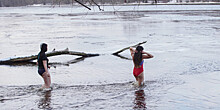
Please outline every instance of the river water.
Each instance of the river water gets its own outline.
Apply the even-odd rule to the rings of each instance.
[[[207,109],[220,110],[220,61],[219,57],[220,51],[220,5],[147,5],[135,6],[106,6],[102,7],[105,11],[99,11],[96,7],[92,7],[92,12],[82,7],[70,6],[55,7],[39,6],[0,8],[0,59],[11,57],[26,56],[38,54],[40,45],[43,41],[49,45],[48,51],[70,49],[68,50],[90,53],[98,53],[100,56],[83,59],[78,62],[73,63],[78,56],[63,55],[54,57],[49,57],[50,63],[62,63],[62,65],[52,65],[50,72],[52,79],[52,91],[39,91],[40,86],[43,84],[43,79],[37,74],[37,65],[0,65],[0,110],[31,109],[79,109],[83,110],[88,109],[93,110],[97,109],[114,110],[129,110],[136,109],[140,110],[144,109],[155,110],[205,110]],[[144,64],[145,86],[141,88],[136,88],[132,84],[135,80],[132,74],[133,65],[132,61],[111,55],[113,52],[126,47],[131,46],[144,41],[148,42],[142,45],[146,51],[154,55],[154,58],[145,60]],[[130,58],[129,51],[124,51],[119,55]]]

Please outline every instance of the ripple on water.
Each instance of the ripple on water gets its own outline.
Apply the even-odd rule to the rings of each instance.
[[[205,61],[193,62],[188,65],[189,69],[188,70],[183,72],[182,74],[199,74],[209,72],[220,71],[220,66],[219,68],[220,62],[218,61],[209,61],[203,60]]]
[[[38,91],[41,85],[19,86],[0,86],[0,102],[6,105],[10,103],[13,105],[9,106],[1,106],[6,109],[16,108],[20,108],[24,107],[27,108],[29,107],[33,109],[69,109],[67,108],[82,109],[124,109],[124,108],[128,109],[135,108],[133,109],[140,108],[147,108],[148,104],[146,102],[150,100],[155,100],[155,96],[148,93],[157,89],[155,85],[162,85],[155,81],[145,81],[146,87],[144,88],[134,88],[132,85],[133,82],[121,83],[117,83],[101,85],[70,85],[70,86],[54,84],[52,86],[52,90],[48,91]]]

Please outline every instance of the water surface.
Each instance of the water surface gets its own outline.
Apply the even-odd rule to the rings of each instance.
[[[0,65],[0,103],[1,109],[119,109],[128,110],[132,109],[167,110],[179,110],[212,109],[216,110],[220,109],[220,86],[220,62],[219,58],[220,50],[220,9],[218,5],[162,5],[158,6],[154,5],[152,6],[104,6],[105,12],[100,12],[95,6],[91,12],[81,7],[70,7],[66,6],[53,8],[49,7],[30,7],[0,8],[0,59],[11,57],[35,55],[39,52],[39,47],[40,43],[45,42],[49,45],[49,51],[69,48],[69,50],[91,53],[98,53],[102,55],[96,57],[86,58],[79,62],[66,65],[55,65],[49,70],[52,78],[52,91],[38,91],[43,82],[42,78],[37,74],[37,66],[29,65],[14,66]],[[146,60],[144,64],[145,82],[146,87],[140,88],[136,88],[132,86],[134,79],[132,72],[133,64],[131,60],[124,59],[111,55],[115,51],[138,43],[144,41],[149,41],[143,45],[146,51],[154,55],[153,59]],[[79,56],[63,55],[49,58],[51,62],[65,63],[73,60]],[[129,50],[120,54],[130,59]]]

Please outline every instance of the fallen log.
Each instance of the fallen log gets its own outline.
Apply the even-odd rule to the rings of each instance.
[[[118,51],[113,53],[113,55],[117,55],[116,56],[120,53],[130,48],[131,47],[136,47],[147,42],[148,41],[144,41],[144,42],[139,43],[133,46],[130,46],[122,49]]]
[[[114,55],[122,59],[128,60],[132,60],[132,59],[118,54],[116,55]]]
[[[85,57],[83,58],[88,57],[99,56],[99,54],[90,54],[82,52],[70,51],[67,49],[60,51],[55,51],[47,53],[46,52],[47,57],[55,56],[60,55],[66,54],[71,55],[75,55]],[[8,64],[19,63],[30,62],[34,60],[36,60],[38,55],[31,55],[33,56],[21,57],[11,58],[3,60],[0,60],[0,64]]]
[[[53,67],[56,68],[56,66],[62,66],[60,65],[65,66],[69,66],[71,64],[77,63],[84,60],[86,57],[78,57],[80,58],[76,58],[72,60],[65,62],[51,62],[47,63],[51,66],[49,67]],[[37,66],[36,62],[30,61],[28,62],[20,62],[8,63],[0,64],[0,65],[4,65],[17,66]]]
[[[69,55],[73,55],[82,56],[78,59],[75,59],[68,62],[65,64],[69,64],[76,63],[83,60],[87,57],[99,56],[101,54],[91,54],[82,52],[70,51],[68,49],[67,47],[67,49],[60,51],[54,51],[47,53],[46,52],[47,57],[55,56],[60,55],[68,54]],[[36,60],[38,55],[30,55],[32,56],[21,57],[7,58],[9,59],[0,60],[0,65],[15,65],[19,64],[17,65],[30,64],[35,64],[35,63],[31,61]],[[130,46],[122,49],[116,52],[112,53],[112,55],[114,55],[123,59],[130,60],[132,59],[119,55],[119,53],[120,53],[130,48],[130,47],[134,47],[138,46],[147,42],[148,41],[144,41],[144,42],[139,43],[133,46]]]

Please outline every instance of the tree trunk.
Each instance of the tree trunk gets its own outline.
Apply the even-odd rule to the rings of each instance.
[[[73,51],[64,50],[62,51],[55,51],[47,53],[46,52],[47,57],[55,56],[60,55],[67,54],[71,55],[75,55],[85,57],[99,56],[99,54],[88,54],[83,52],[79,52]],[[0,64],[11,64],[16,63],[29,62],[33,60],[36,60],[38,56],[39,55],[31,55],[33,56],[22,57],[12,58],[4,60],[0,60]]]
[[[67,47],[67,49],[60,51],[54,51],[47,53],[46,52],[47,57],[62,55],[64,54],[73,55],[81,56],[81,58],[79,59],[74,60],[70,62],[68,62],[68,64],[77,62],[83,60],[88,57],[98,56],[101,54],[91,54],[82,52],[70,51],[68,49]],[[0,60],[0,65],[9,65],[22,64],[20,65],[24,64],[33,63],[32,61],[37,59],[38,55],[30,55],[32,56],[21,57],[11,58],[3,60]],[[130,46],[122,49],[116,52],[112,53],[112,55],[114,55],[123,59],[131,60],[129,59],[131,58],[127,58],[123,56],[119,55],[119,53],[120,53],[130,48],[130,47],[134,47],[138,46],[147,42],[148,41],[144,41],[144,42],[139,43],[133,46]]]

